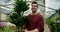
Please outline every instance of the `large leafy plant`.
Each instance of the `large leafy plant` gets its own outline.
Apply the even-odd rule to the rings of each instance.
[[[15,2],[13,12],[15,13],[11,13],[9,16],[9,22],[10,22],[14,24],[15,24],[19,31],[19,27],[21,27],[21,28],[27,24],[28,22],[28,16],[23,16],[23,12],[29,9],[29,4],[27,4],[27,1],[19,0],[15,0]]]

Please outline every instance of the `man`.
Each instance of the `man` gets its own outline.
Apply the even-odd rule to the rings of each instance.
[[[38,6],[37,2],[32,2],[32,8],[31,9],[32,11],[33,12],[28,15],[29,19],[29,23],[26,25],[26,29],[23,31],[28,32],[43,32],[44,30],[44,20],[42,15],[38,12],[37,13]]]

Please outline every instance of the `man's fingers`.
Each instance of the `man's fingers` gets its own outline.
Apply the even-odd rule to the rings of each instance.
[[[23,29],[23,31],[27,32],[27,29]]]

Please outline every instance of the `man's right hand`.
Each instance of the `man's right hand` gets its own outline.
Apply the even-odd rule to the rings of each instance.
[[[26,29],[23,29],[24,32],[30,32]]]
[[[37,29],[30,31],[29,31],[26,29],[22,30],[25,32],[38,32]]]

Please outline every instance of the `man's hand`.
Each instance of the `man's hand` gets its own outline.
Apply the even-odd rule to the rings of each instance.
[[[34,32],[39,32],[38,29],[34,29],[36,30],[31,30]]]
[[[30,32],[26,29],[22,30],[25,32]]]
[[[38,29],[33,30],[29,31],[26,29],[23,31],[28,32],[39,32]]]

